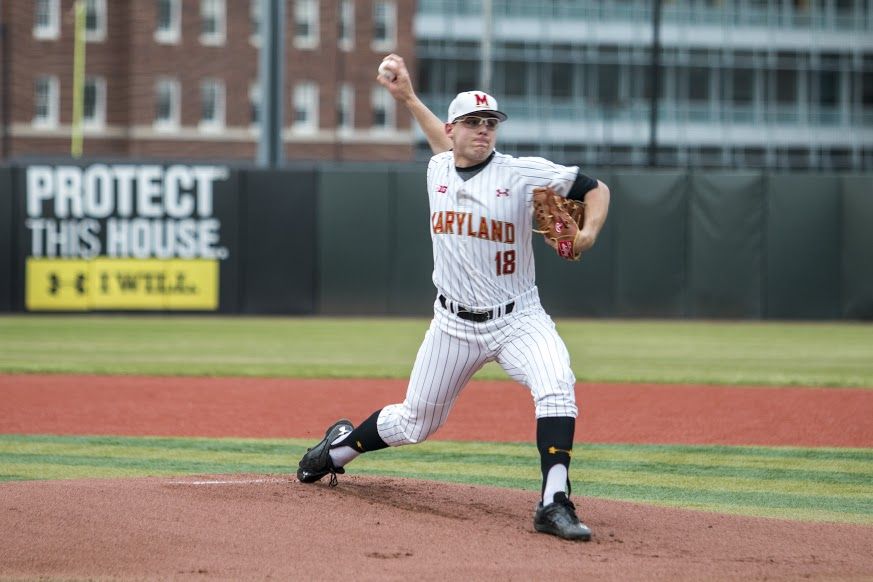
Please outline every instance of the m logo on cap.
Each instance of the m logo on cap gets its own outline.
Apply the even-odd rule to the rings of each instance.
[[[477,94],[475,95],[476,103],[475,101],[476,106],[483,105],[487,106],[488,104],[488,100],[486,95],[482,94]]]

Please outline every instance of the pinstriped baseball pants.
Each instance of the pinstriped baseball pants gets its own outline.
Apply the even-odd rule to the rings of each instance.
[[[420,347],[413,367],[404,402],[383,407],[377,422],[379,435],[389,447],[422,442],[439,429],[445,422],[456,400],[473,375],[488,362],[497,361],[510,377],[530,389],[534,403],[536,417],[576,417],[578,412],[575,400],[575,377],[570,367],[569,354],[550,317],[540,305],[536,287],[516,300],[516,307],[512,313],[481,323],[462,320],[435,301],[435,315]]]

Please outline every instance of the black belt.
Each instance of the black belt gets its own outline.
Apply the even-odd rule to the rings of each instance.
[[[460,318],[465,320],[479,323],[491,320],[499,316],[499,309],[484,311],[475,311],[456,304],[453,312]],[[510,302],[503,307],[503,315],[508,315],[513,311],[515,302]],[[445,296],[439,295],[438,299],[442,307],[447,310],[452,311],[449,307]]]

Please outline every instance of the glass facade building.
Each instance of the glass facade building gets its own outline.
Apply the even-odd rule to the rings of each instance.
[[[663,167],[751,168],[831,170],[873,170],[873,0],[664,0],[661,6],[657,78],[652,77],[653,0],[492,0],[489,8],[480,0],[419,0],[415,21],[419,96],[442,117],[456,92],[477,88],[489,89],[512,120],[500,130],[499,150],[517,155],[539,155],[558,161],[595,165],[644,166],[650,163],[652,87],[658,88],[654,162]],[[429,148],[419,133],[417,157],[429,157]],[[484,27],[483,8],[492,12],[491,27]],[[490,54],[488,69],[482,69],[482,54]],[[482,87],[483,78],[491,80],[489,87]],[[490,43],[482,34],[490,28]]]

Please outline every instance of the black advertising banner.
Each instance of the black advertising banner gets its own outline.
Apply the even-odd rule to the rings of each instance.
[[[24,310],[33,311],[216,311],[223,302],[220,293],[226,270],[232,267],[238,228],[237,221],[238,193],[227,167],[206,165],[107,164],[97,163],[87,166],[65,165],[33,165],[20,169],[16,187],[21,278]]]

